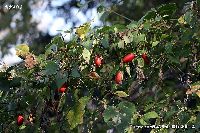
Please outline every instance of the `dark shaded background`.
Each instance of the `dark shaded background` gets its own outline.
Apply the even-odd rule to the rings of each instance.
[[[69,0],[65,2],[60,6],[52,6],[52,0],[0,0],[0,33],[3,32],[8,31],[8,34],[4,37],[0,36],[0,45],[1,57],[8,53],[8,50],[11,46],[25,42],[27,42],[35,53],[36,54],[43,53],[45,45],[49,43],[53,36],[48,33],[43,33],[36,28],[37,24],[36,22],[31,22],[32,15],[31,12],[34,8],[33,4],[34,6],[39,2],[49,2],[45,10],[56,10],[57,14],[56,15],[64,18],[66,22],[72,21],[74,26],[77,22],[77,20],[73,20],[69,19],[71,16],[70,10],[75,7],[80,9],[84,14],[88,10],[99,7],[99,3],[103,3],[104,6],[113,8],[112,10],[132,20],[137,20],[141,18],[147,11],[162,4],[171,2],[176,3],[179,8],[183,7],[183,4],[192,0],[133,0]],[[126,19],[112,13],[106,17],[105,21],[109,22],[112,24],[118,23],[119,24],[127,24],[131,22]],[[15,9],[6,10],[4,5],[21,5],[24,7],[20,10]],[[19,19],[14,20],[13,18],[16,13],[20,13],[22,17],[19,21]],[[15,23],[15,27],[11,26],[11,23]],[[46,18],[41,18],[44,19]]]

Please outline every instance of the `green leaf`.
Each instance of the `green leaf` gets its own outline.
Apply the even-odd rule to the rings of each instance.
[[[80,77],[80,74],[78,70],[78,67],[77,66],[73,68],[71,74],[72,77],[76,78]]]
[[[177,8],[176,4],[175,3],[171,3],[169,4],[163,5],[158,8],[157,11],[160,15],[164,16],[165,15],[170,15],[170,16],[174,14],[176,12]]]
[[[102,44],[104,48],[108,48],[109,46],[109,38],[107,33],[102,40]]]
[[[52,39],[51,44],[54,44],[58,46],[58,48],[62,46],[64,46],[64,42],[61,36],[56,36]]]
[[[119,97],[127,97],[129,95],[127,94],[123,91],[115,91],[117,92],[113,93]]]
[[[146,105],[144,109],[145,112],[152,108],[154,105],[155,107],[155,103],[150,103],[146,104]]]
[[[107,123],[113,119],[111,118],[115,118],[113,117],[117,116],[116,108],[112,106],[110,106],[107,108],[106,109],[103,114],[104,120],[106,123]]]
[[[113,70],[113,66],[108,64],[106,64],[102,66],[104,67],[99,71],[105,73],[109,72]]]
[[[156,10],[155,9],[151,9],[151,11],[148,11],[138,22],[138,24],[141,24],[146,20],[154,19],[156,16]]]
[[[120,102],[117,107],[113,106],[109,106],[104,112],[103,117],[104,115],[104,121],[110,126],[114,126],[116,127],[118,131],[123,132],[129,125],[130,127],[131,121],[131,120],[133,117],[133,115],[136,111],[135,105],[133,103],[125,101],[121,102]]]
[[[58,88],[59,88],[67,81],[68,77],[68,73],[63,73],[59,72],[58,74],[57,72],[56,79],[56,83]]]
[[[155,118],[159,117],[157,113],[154,111],[150,111],[152,112],[149,112],[145,114],[144,114],[143,118],[145,119],[143,120],[149,120],[151,118]]]
[[[152,43],[152,47],[158,46],[156,45],[160,42],[158,41],[156,41]]]
[[[181,123],[188,123],[189,120],[192,119],[193,116],[192,116],[186,112],[182,111],[184,112],[179,113],[179,115],[178,116]],[[194,119],[195,119],[195,118],[194,117]]]
[[[114,33],[119,32],[123,32],[126,28],[126,26],[122,24],[115,24],[114,26],[113,24],[111,28],[114,29],[112,30],[116,32]]]
[[[57,45],[55,44],[50,44],[48,48],[46,49],[45,54],[46,55],[51,54],[49,53],[57,52]]]
[[[135,42],[136,43],[144,42],[145,40],[145,34],[138,34],[140,35],[133,36],[133,39]]]
[[[140,67],[144,67],[144,60],[142,58],[138,58],[137,60],[138,64]]]
[[[173,49],[173,47],[171,43],[167,43],[165,46],[165,50],[167,50],[164,52],[169,53],[173,53],[172,49],[173,51],[172,47]]]
[[[24,126],[23,124],[22,127],[21,125],[19,129],[22,130],[26,128],[25,124]]]
[[[137,27],[137,23],[138,22],[135,21],[131,22],[128,26],[127,24],[127,28],[131,28],[129,29],[133,28],[136,28]]]
[[[58,67],[57,63],[56,63],[53,61],[48,61],[45,68],[45,74],[47,75],[51,75],[56,73],[58,69]]]
[[[192,11],[187,11],[184,16],[184,18],[186,22],[186,23],[191,24],[192,16],[193,16]]]
[[[197,68],[197,72],[200,73],[200,65],[198,65]]]
[[[120,40],[117,45],[119,49],[120,48],[124,48],[125,45],[124,40]]]
[[[145,30],[149,30],[151,27],[151,25],[149,21],[146,21],[143,25]]]
[[[161,39],[165,39],[166,38],[170,36],[166,34],[162,34],[161,37]]]
[[[181,64],[180,63],[179,58],[175,56],[168,55],[168,58],[171,63]]]
[[[122,101],[124,102],[120,102],[118,105],[118,107],[121,111],[121,112],[125,113],[127,117],[130,116],[128,117],[132,117],[132,115],[136,112],[136,108],[134,104],[130,102]]]
[[[88,64],[90,59],[91,54],[89,50],[85,48],[84,47],[83,54],[82,52],[83,57]]]
[[[70,125],[70,129],[73,129],[78,125],[83,123],[83,116],[85,112],[85,107],[88,102],[90,98],[88,97],[82,97],[82,98],[78,100],[78,104],[77,102],[72,109],[68,112],[67,117],[68,122]]]
[[[148,125],[146,121],[145,120],[141,118],[140,120],[139,118],[139,122],[142,124],[140,125]]]
[[[92,46],[92,41],[91,40],[87,40],[87,41],[82,42],[82,44],[86,49],[90,50]]]
[[[170,111],[168,111],[165,116],[164,119],[164,121],[167,121],[173,118],[174,114],[176,114],[178,112],[174,110]]]

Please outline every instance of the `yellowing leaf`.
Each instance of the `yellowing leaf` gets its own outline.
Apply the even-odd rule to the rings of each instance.
[[[200,90],[195,93],[199,96],[197,97],[200,97]]]
[[[181,16],[178,20],[179,23],[182,24],[186,24],[186,21],[184,20],[184,16]]]
[[[123,91],[115,91],[117,92],[113,93],[119,97],[125,97],[130,96]]]
[[[192,92],[191,89],[188,89],[186,92],[187,95],[194,93]]]
[[[200,89],[200,85],[194,85],[190,88],[193,89],[197,90]]]
[[[82,41],[83,40],[84,40],[86,35],[90,29],[90,27],[91,23],[89,22],[86,23],[82,25],[77,28],[76,29],[76,33]]]
[[[25,44],[21,44],[17,46],[16,47],[16,54],[17,56],[21,56],[25,57],[29,52],[29,46]]]
[[[93,79],[99,79],[100,77],[96,72],[92,72],[88,74],[89,77]]]

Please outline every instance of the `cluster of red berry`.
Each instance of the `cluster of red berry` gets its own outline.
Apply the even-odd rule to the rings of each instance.
[[[128,63],[132,61],[132,60],[136,58],[136,55],[133,53],[129,53],[131,54],[128,54],[125,56],[124,57],[122,60],[123,63]],[[118,71],[115,76],[115,83],[117,84],[121,84],[123,79],[123,73],[122,71]],[[100,67],[102,64],[102,57],[98,56],[96,56],[94,60],[94,62],[96,66],[96,67]],[[67,91],[68,87],[66,83],[64,83],[59,89],[58,87],[58,92],[63,93]],[[23,115],[18,115],[17,120],[17,125],[20,126],[23,124],[24,120],[24,119]],[[141,56],[146,64],[149,64],[150,62],[150,61],[146,53],[143,53]]]
[[[125,56],[124,57],[122,60],[123,63],[127,63],[132,61],[132,60],[136,58],[136,55],[133,53],[129,53],[131,54],[128,54]],[[122,71],[118,71],[115,76],[115,81],[117,84],[121,84],[123,79],[123,75]],[[96,67],[100,67],[102,63],[102,58],[98,56],[96,56],[94,60],[94,62],[96,66]],[[143,53],[141,56],[145,63],[148,65],[150,64],[150,61],[146,53]]]

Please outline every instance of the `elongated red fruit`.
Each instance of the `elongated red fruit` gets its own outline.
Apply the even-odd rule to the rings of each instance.
[[[96,56],[94,62],[97,67],[101,66],[102,62],[102,59],[98,56]]]
[[[115,78],[115,82],[118,84],[121,84],[123,79],[123,73],[120,71],[119,70],[116,74]]]
[[[141,56],[146,64],[150,64],[150,61],[146,53],[143,53],[142,56]]]
[[[58,90],[60,93],[63,93],[68,90],[66,89],[68,88],[65,82]]]
[[[135,54],[131,53],[127,55],[123,58],[123,62],[126,63],[130,62],[135,58]]]
[[[17,125],[20,126],[22,125],[24,121],[24,117],[22,115],[18,115],[17,120]]]

